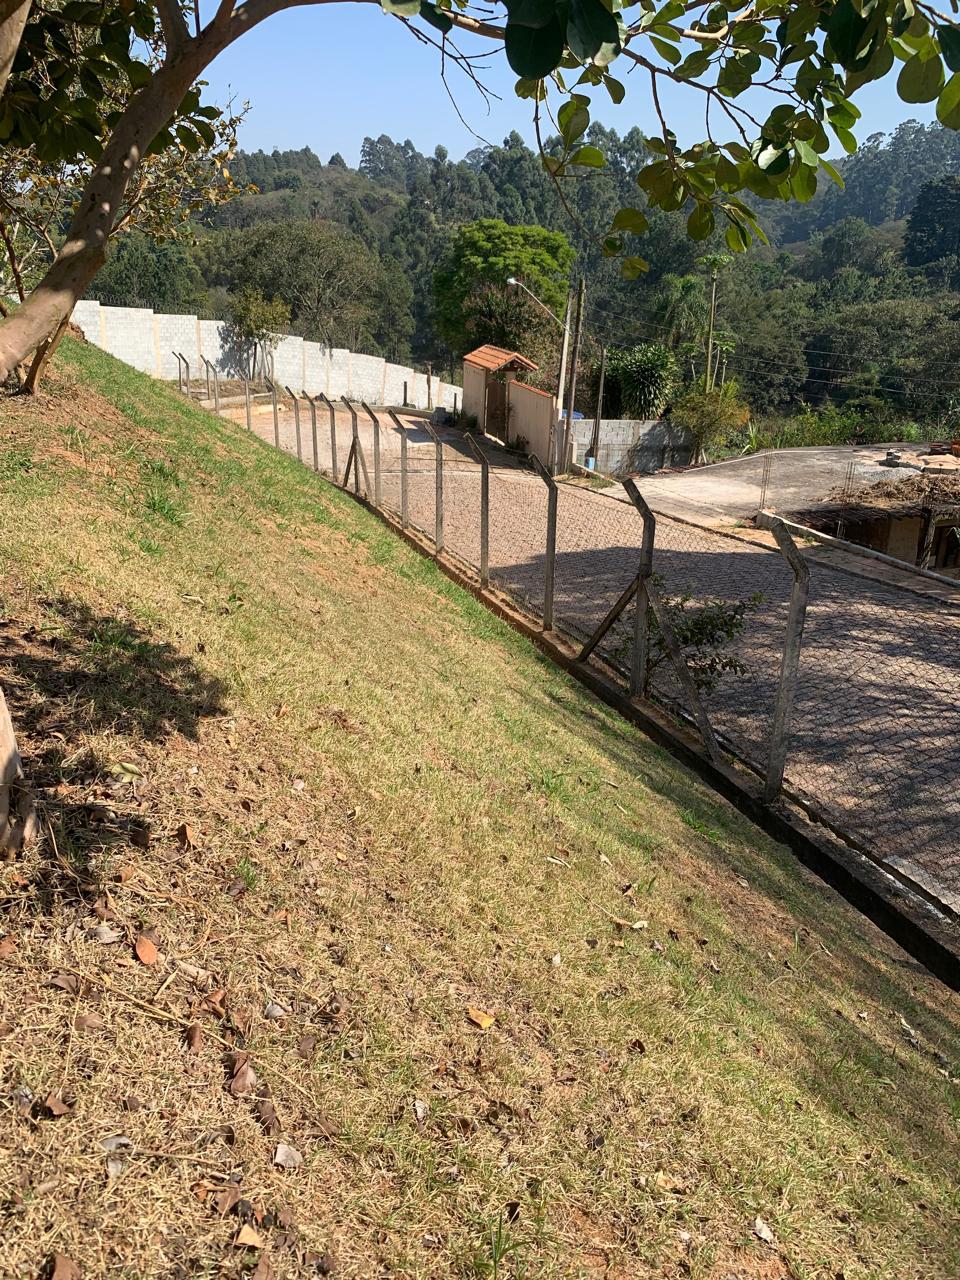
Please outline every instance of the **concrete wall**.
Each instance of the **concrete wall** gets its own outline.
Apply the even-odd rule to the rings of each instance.
[[[73,320],[83,332],[87,340],[143,372],[171,380],[177,377],[178,363],[172,351],[179,351],[189,360],[191,376],[199,380],[205,371],[200,356],[209,359],[223,376],[236,377],[243,375],[245,354],[231,341],[228,327],[223,322],[200,320],[195,316],[159,314],[149,309],[108,307],[94,300],[81,300],[74,309]],[[462,396],[461,388],[432,376],[428,389],[427,376],[408,367],[391,364],[381,358],[327,347],[290,335],[280,337],[273,352],[274,378],[279,385],[314,395],[322,392],[334,400],[343,395],[381,405],[402,406],[403,388],[407,383],[409,406],[422,408],[441,406],[452,409]]]
[[[601,420],[600,426],[596,470],[608,475],[632,472],[646,474],[653,472],[664,466],[683,466],[692,461],[694,439],[685,431],[672,425],[666,420]],[[583,464],[592,437],[593,421],[588,419],[574,420],[573,433],[576,461]]]
[[[477,420],[477,431],[485,432],[485,398],[486,376],[484,371],[476,366],[464,363],[463,368],[463,401],[462,406],[465,414],[474,416]]]
[[[508,409],[508,443],[512,444],[522,439],[527,453],[534,454],[547,466],[550,462],[552,438],[557,421],[557,408],[554,396],[524,384],[510,380],[507,385]]]

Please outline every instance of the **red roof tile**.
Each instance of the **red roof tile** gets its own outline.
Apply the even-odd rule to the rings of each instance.
[[[490,345],[485,345],[464,356],[464,363],[485,369],[489,371],[498,371],[508,367],[521,368],[529,370],[537,370],[537,365],[526,357],[517,352],[513,352]]]

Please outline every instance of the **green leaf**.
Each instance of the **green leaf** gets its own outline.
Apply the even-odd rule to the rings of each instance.
[[[903,101],[911,103],[924,103],[932,101],[937,98],[943,85],[944,74],[942,64],[938,52],[931,53],[925,49],[917,53],[904,64],[897,81],[897,93]]]
[[[605,66],[621,52],[620,26],[610,10],[599,0],[570,0],[570,4],[566,35],[567,44],[573,54],[583,61],[593,60],[597,65]]]
[[[596,168],[603,168],[606,164],[606,158],[601,150],[594,146],[586,145],[579,148],[569,159],[570,164],[586,166]]]
[[[946,25],[936,27],[938,42],[947,66],[952,72],[960,71],[960,32],[956,27]]]
[[[834,132],[844,149],[849,154],[853,154],[857,148],[857,142],[855,136],[847,129],[834,126]]]
[[[651,34],[650,41],[653,46],[664,60],[675,67],[681,60],[681,55],[678,49],[672,44]]]
[[[649,225],[648,220],[640,210],[632,207],[621,208],[616,214],[610,229],[615,232],[624,231],[635,235],[639,235],[646,231]]]
[[[420,16],[427,22],[442,33],[445,34],[452,29],[453,24],[449,14],[428,0],[421,0],[420,9]]]
[[[960,72],[956,72],[949,80],[940,95],[937,106],[937,118],[941,124],[948,128],[956,130],[960,128]]]
[[[646,260],[638,256],[629,256],[624,259],[621,265],[621,273],[624,279],[630,281],[637,279],[640,275],[648,271],[649,265]]]
[[[840,189],[844,189],[845,185],[843,178],[834,166],[821,156],[820,161],[820,168],[824,170],[832,180]]]
[[[545,101],[547,95],[545,85],[541,79],[527,79],[521,78],[516,82],[515,89],[516,96],[522,99],[531,99],[539,101]]]
[[[556,18],[556,5],[553,0],[507,0],[506,5],[508,16],[508,22],[539,29],[549,26]]]
[[[830,43],[838,61],[845,68],[854,62],[863,43],[870,25],[869,19],[860,14],[850,0],[838,0],[828,18],[825,27]]]
[[[608,74],[604,74],[603,82],[614,104],[619,105],[623,100],[625,96],[625,88],[621,82]]]
[[[381,6],[385,13],[403,16],[417,16],[420,12],[421,4],[421,0],[381,0]]]
[[[505,51],[510,66],[520,76],[526,79],[542,79],[558,66],[564,51],[564,40],[559,21],[555,18],[550,24],[540,29],[508,22],[505,29]]]
[[[844,100],[829,107],[827,111],[828,117],[832,124],[844,128],[851,129],[861,115],[859,109],[851,102]]]
[[[727,228],[725,234],[725,241],[729,248],[734,252],[744,252],[749,246],[750,240],[749,235],[745,228],[736,222],[731,222]]]
[[[557,115],[557,121],[560,134],[567,148],[571,147],[583,134],[590,124],[590,113],[587,107],[575,101],[571,100],[564,103],[560,108]]]
[[[795,147],[798,155],[804,165],[811,166],[814,170],[819,166],[819,157],[809,143],[799,139],[795,139]]]
[[[712,204],[698,202],[687,220],[687,233],[694,240],[703,240],[707,238],[713,233],[715,226],[715,216]]]

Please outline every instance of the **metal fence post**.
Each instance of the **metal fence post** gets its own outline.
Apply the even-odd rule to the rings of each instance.
[[[543,629],[550,632],[553,628],[555,568],[556,554],[556,534],[558,503],[558,487],[550,472],[536,455],[531,454],[531,460],[537,472],[548,488],[548,502],[545,559],[543,619]]]
[[[183,362],[186,372],[185,378],[186,392],[187,396],[191,396],[190,379],[190,367],[189,362],[184,354],[182,353],[176,353]]]
[[[767,496],[772,466],[772,453],[768,452],[764,454],[762,463],[761,486],[758,507],[758,511],[763,511],[766,506]]]
[[[218,416],[220,412],[220,401],[219,374],[216,366],[211,364],[210,367],[212,370],[213,376],[214,410]]]
[[[489,586],[489,462],[477,444],[473,436],[467,431],[464,438],[481,468],[480,507],[480,579],[481,587],[485,588]]]
[[[318,446],[317,420],[315,399],[302,389],[302,395],[307,401],[310,408],[313,469],[316,473],[319,469]]]
[[[206,379],[206,397],[209,401],[211,394],[210,361],[201,354],[200,359],[202,360],[205,367]]]
[[[443,460],[442,443],[440,437],[431,425],[425,422],[424,427],[434,441],[436,454],[435,477],[435,545],[437,554],[443,551],[444,545],[444,505],[443,482]]]
[[[280,448],[279,415],[277,388],[270,378],[265,376],[264,380],[271,395],[274,427],[274,439],[275,447]]]
[[[323,392],[317,397],[326,404],[329,413],[331,442],[331,474],[335,483],[339,483],[339,476],[337,448],[336,411],[334,405]]]
[[[302,445],[301,428],[299,400],[288,385],[285,389],[292,399],[295,423],[296,450],[298,461],[302,462]]]
[[[171,354],[173,354],[178,363],[178,390],[183,394],[184,386],[182,357],[177,351],[172,351]]]
[[[361,404],[371,421],[373,426],[374,493],[374,501],[377,508],[382,508],[381,460],[380,441],[380,427],[379,420],[367,403],[361,400]]]
[[[624,487],[640,513],[643,523],[643,528],[635,605],[633,643],[631,659],[630,686],[630,696],[643,696],[646,688],[649,642],[648,608],[649,602],[647,583],[652,571],[656,524],[656,517],[641,497],[634,481],[628,478],[624,483]]]
[[[252,431],[252,401],[251,396],[250,383],[248,379],[244,379],[245,411],[247,429]]]
[[[809,588],[810,571],[809,566],[781,521],[776,520],[772,523],[771,530],[784,557],[794,574],[794,581],[791,590],[780,675],[772,722],[770,750],[763,794],[764,801],[769,804],[777,799],[782,789],[797,682]]]
[[[359,438],[358,423],[358,414],[352,402],[345,395],[340,397],[348,409],[351,415],[352,443],[354,470],[354,489],[356,497],[360,495],[360,483],[359,468],[362,466],[367,495],[369,496],[371,488],[364,452]]]
[[[408,469],[408,445],[406,431],[398,416],[394,411],[390,409],[389,414],[397,429],[400,437],[400,477],[401,499],[401,528],[407,528],[409,524]]]

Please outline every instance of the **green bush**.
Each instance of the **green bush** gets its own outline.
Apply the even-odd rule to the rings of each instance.
[[[630,349],[610,351],[608,359],[605,401],[608,416],[625,419],[655,419],[662,413],[677,385],[679,373],[676,356],[662,344],[652,343],[639,345]]]
[[[727,441],[748,431],[750,420],[750,407],[739,398],[739,386],[731,380],[721,387],[716,387],[706,392],[699,386],[694,387],[672,405],[669,416],[672,423],[690,431],[696,442],[698,458],[709,451],[714,455],[723,448]]]
[[[726,456],[755,452],[759,450],[854,444],[868,445],[892,442],[921,442],[928,434],[918,424],[884,416],[868,416],[851,408],[828,405],[819,408],[805,407],[794,416],[777,415],[757,419],[742,428],[730,432],[717,446],[719,452]]]

